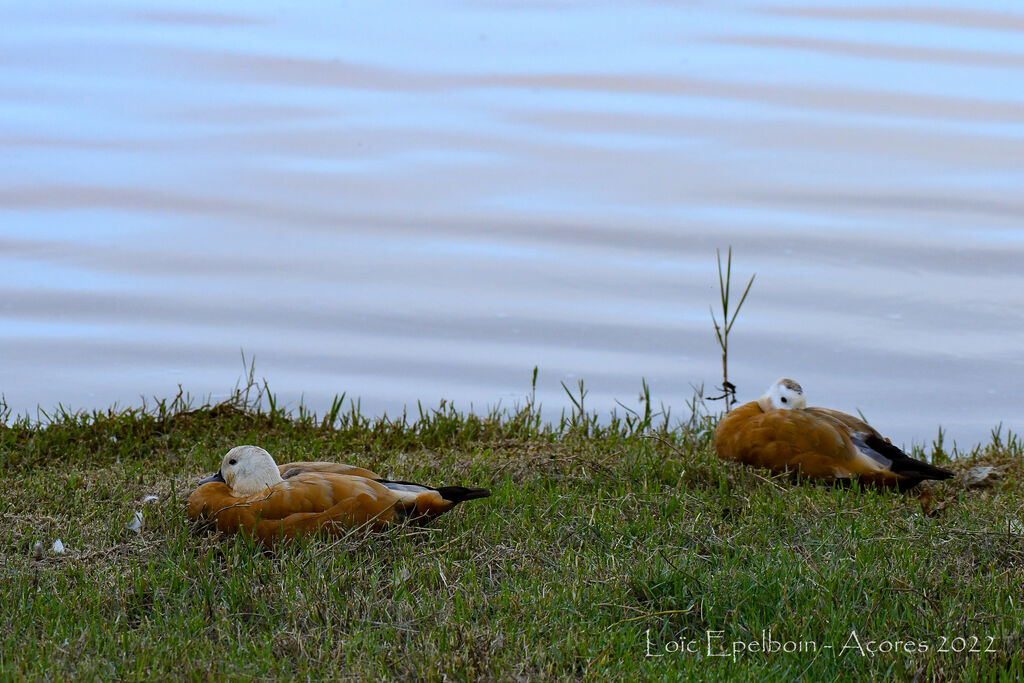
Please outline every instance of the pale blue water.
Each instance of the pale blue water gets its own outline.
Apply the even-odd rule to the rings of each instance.
[[[0,390],[16,413],[62,404],[87,410],[175,394],[179,383],[194,394],[223,396],[241,374],[241,348],[285,403],[324,408],[342,391],[376,414],[450,398],[463,408],[510,404],[526,395],[533,366],[540,366],[538,397],[554,413],[569,403],[559,383],[586,380],[589,407],[635,406],[641,378],[682,418],[693,384],[720,382],[720,362],[707,311],[716,298],[715,248],[733,245],[737,275],[758,277],[733,335],[729,369],[743,400],[756,397],[781,374],[801,380],[812,403],[865,414],[897,443],[926,443],[941,425],[962,445],[984,440],[997,422],[1016,431],[1024,425],[1024,10],[1011,2],[860,5],[856,3],[374,2],[312,7],[260,2],[210,10],[208,3],[102,3],[3,3],[0,48]]]

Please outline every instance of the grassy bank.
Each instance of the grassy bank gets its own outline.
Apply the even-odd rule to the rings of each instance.
[[[578,413],[545,425],[530,408],[482,417],[462,415],[445,405],[404,420],[371,420],[337,404],[327,417],[284,413],[264,396],[259,405],[243,392],[221,405],[193,407],[180,399],[143,410],[54,416],[48,427],[8,418],[0,431],[0,668],[4,677],[221,677],[495,679],[551,677],[672,679],[682,674],[725,680],[829,679],[856,675],[931,680],[1018,680],[1024,639],[1024,469],[1019,441],[996,440],[948,466],[960,473],[983,463],[1001,468],[1001,478],[970,489],[960,480],[934,486],[930,517],[915,496],[771,480],[713,457],[709,422],[697,420],[682,427],[639,414],[602,422]],[[422,483],[489,486],[494,496],[462,505],[427,529],[398,528],[386,534],[297,543],[266,554],[242,539],[210,536],[188,527],[183,503],[199,475],[212,471],[230,445],[262,444],[281,461],[335,459]],[[799,645],[803,652],[750,652],[750,641]],[[66,547],[64,554],[32,553],[37,540],[49,547],[58,536]],[[140,535],[124,529],[137,509],[146,522]]]

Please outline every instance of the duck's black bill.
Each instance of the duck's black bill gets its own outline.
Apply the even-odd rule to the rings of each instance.
[[[218,472],[212,476],[202,479],[197,485],[202,485],[207,483],[216,482],[227,483],[223,477],[222,473],[219,469]]]

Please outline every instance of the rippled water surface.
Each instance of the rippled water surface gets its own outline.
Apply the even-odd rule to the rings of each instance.
[[[1024,14],[1017,2],[956,2],[924,5],[788,2],[592,3],[588,2],[334,3],[313,9],[261,1],[210,11],[211,4],[132,1],[117,3],[4,3],[0,64],[0,390],[15,413],[63,405],[91,409],[175,394],[179,383],[194,394],[220,396],[242,375],[241,348],[284,402],[322,409],[343,390],[376,414],[449,398],[462,408],[512,404],[528,393],[532,368],[539,365],[538,399],[556,412],[569,402],[560,384],[586,380],[588,408],[635,407],[642,376],[655,397],[682,416],[693,384],[720,382],[720,361],[707,310],[717,295],[715,248],[733,245],[736,274],[758,276],[731,338],[730,369],[742,400],[753,398],[780,374],[801,380],[812,403],[864,414],[898,443],[928,443],[941,423],[961,445],[983,440],[998,422],[1016,431],[1024,425]]]

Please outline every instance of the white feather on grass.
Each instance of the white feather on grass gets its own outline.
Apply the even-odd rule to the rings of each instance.
[[[141,533],[143,522],[143,517],[141,511],[136,511],[133,515],[132,519],[125,525],[126,529],[135,533]]]

